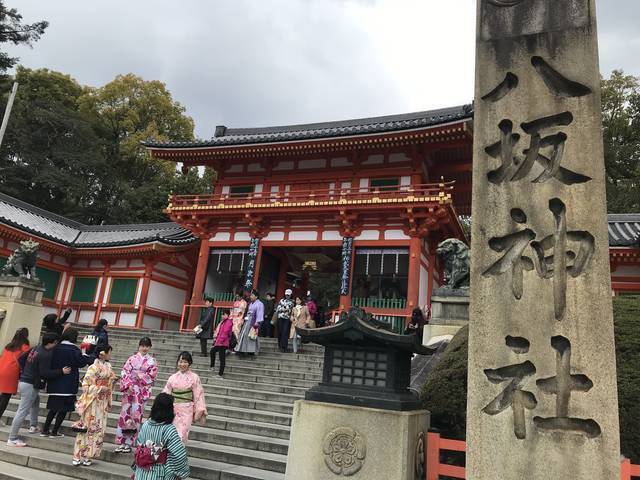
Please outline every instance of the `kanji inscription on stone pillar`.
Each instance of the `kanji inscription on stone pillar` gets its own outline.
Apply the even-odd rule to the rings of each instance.
[[[613,480],[619,478],[619,434],[616,377],[607,232],[595,0],[478,0],[474,131],[472,252],[467,423],[467,479],[472,480],[533,480],[572,479]]]

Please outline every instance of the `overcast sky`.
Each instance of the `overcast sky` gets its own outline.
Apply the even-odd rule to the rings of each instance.
[[[197,137],[211,138],[215,125],[246,127],[323,121],[407,112],[469,103],[473,96],[475,0],[181,0],[5,0],[6,5],[17,8],[27,22],[48,19],[50,26],[35,48],[13,47],[8,50],[30,68],[44,67],[69,74],[85,85],[102,86],[119,74],[132,72],[145,78],[162,80],[195,121]],[[640,75],[640,0],[598,0],[601,70],[606,76],[615,67],[633,75]]]

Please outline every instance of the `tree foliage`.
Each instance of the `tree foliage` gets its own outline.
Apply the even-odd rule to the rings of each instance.
[[[640,416],[640,368],[640,296],[621,296],[613,298],[613,308],[616,349],[621,453],[631,459],[633,463],[640,464],[640,432],[637,427]],[[458,332],[446,350],[439,363],[431,373],[422,390],[422,398],[425,408],[431,411],[431,424],[446,437],[464,439],[466,427],[468,333],[468,326]]]
[[[151,137],[161,140],[189,140],[193,138],[193,120],[185,115],[183,107],[172,99],[170,93],[161,82],[144,80],[132,74],[122,75],[100,88],[83,87],[69,76],[43,69],[34,70],[18,67],[15,78],[20,85],[4,143],[0,152],[0,177],[4,192],[51,211],[87,223],[137,223],[167,221],[162,211],[170,193],[208,193],[214,181],[208,170],[202,178],[196,169],[190,169],[185,176],[177,172],[175,164],[152,158],[140,142]],[[0,90],[7,96],[11,85],[8,81],[0,85]]]
[[[609,213],[621,213],[640,212],[640,78],[625,74],[621,71],[615,69],[609,78],[602,81],[602,98],[603,132],[607,188],[607,203]]]
[[[22,17],[17,10],[6,6],[4,1],[0,0],[0,43],[12,43],[16,45],[22,44],[30,46],[41,37],[48,25],[48,21],[42,21],[31,24],[21,24]],[[0,74],[4,73],[8,70],[14,67],[19,58],[11,57],[5,52],[0,51]]]

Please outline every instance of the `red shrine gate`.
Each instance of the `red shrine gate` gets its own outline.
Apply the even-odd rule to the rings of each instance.
[[[166,210],[171,219],[190,230],[201,242],[191,304],[201,304],[204,293],[215,296],[219,306],[228,305],[237,291],[250,286],[282,295],[287,287],[303,294],[308,290],[322,301],[325,310],[341,310],[355,304],[400,327],[413,308],[426,305],[439,278],[435,249],[439,242],[450,237],[465,238],[457,215],[470,212],[471,130],[471,109],[467,106],[428,112],[329,123],[257,129],[228,129],[219,126],[211,142],[146,144],[154,156],[183,163],[183,169],[204,164],[219,172],[214,194],[205,196],[173,196]]]

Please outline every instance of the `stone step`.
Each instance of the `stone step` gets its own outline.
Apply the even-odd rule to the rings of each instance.
[[[17,465],[27,465],[32,469],[49,472],[62,477],[87,480],[129,480],[132,472],[130,465],[131,457],[123,456],[122,463],[116,463],[97,459],[90,467],[76,467],[71,464],[71,454],[66,452],[29,447],[20,448],[10,447],[3,442],[0,446],[0,457],[3,461]],[[272,472],[256,468],[240,466],[217,461],[195,458],[189,458],[191,473],[189,478],[199,480],[284,480],[284,474],[277,472]],[[29,480],[33,477],[27,476],[23,480]],[[58,442],[65,439],[57,439],[53,442]],[[72,451],[72,445],[68,446]]]
[[[73,477],[55,474],[48,472],[33,469],[26,466],[0,461],[0,480],[64,480],[73,479]],[[28,461],[28,456],[24,458]]]
[[[260,451],[252,451],[250,456],[246,449],[232,446],[211,444],[198,441],[194,441],[190,439],[187,445],[189,458],[212,459],[223,463],[262,469],[283,473],[286,467],[286,455]],[[37,435],[22,435],[29,447],[52,451],[64,452],[72,455],[76,436],[67,430],[68,436],[54,439]],[[114,452],[116,445],[106,438],[99,460],[117,464],[131,465],[132,455],[122,455]],[[4,426],[0,431],[0,441],[5,442],[8,438],[9,428]],[[115,437],[111,436],[111,440]]]

